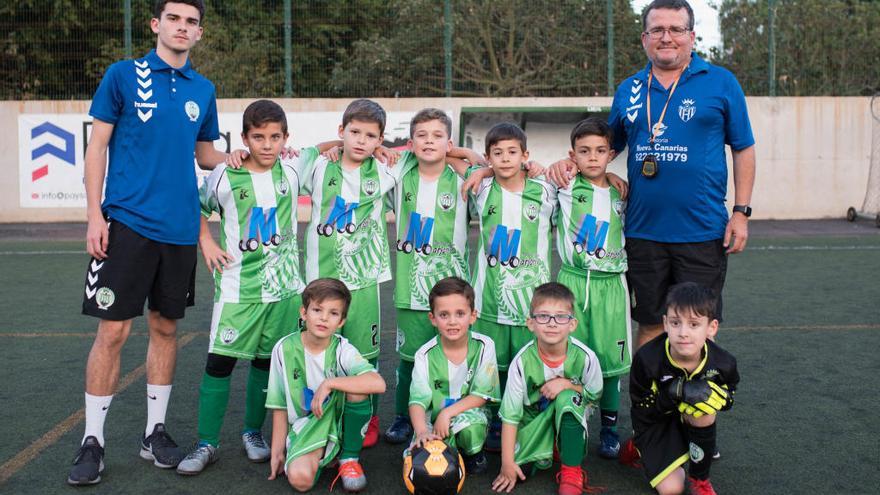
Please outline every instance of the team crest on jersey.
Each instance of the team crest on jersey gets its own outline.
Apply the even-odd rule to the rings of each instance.
[[[223,343],[228,345],[232,343],[237,339],[238,333],[235,329],[231,327],[227,327],[221,331],[220,335],[220,339]]]
[[[293,378],[294,380],[298,380],[301,374],[301,370],[298,368],[294,368],[292,372]]]
[[[434,389],[437,390],[441,389],[442,387],[442,381],[438,379],[435,379],[434,382]]]
[[[580,407],[583,403],[583,398],[581,394],[577,393],[575,393],[572,397],[572,402],[575,406]]]
[[[184,107],[186,114],[189,118],[191,122],[196,122],[200,114],[200,109],[197,103],[191,100],[190,100],[185,103]]]
[[[538,218],[539,206],[534,203],[530,203],[525,210],[525,214],[526,218],[530,221],[534,221]]]
[[[682,104],[678,108],[678,112],[680,117],[683,122],[687,122],[694,116],[696,109],[695,105],[695,101],[691,99],[683,99]]]
[[[438,204],[442,210],[447,211],[452,208],[454,201],[452,194],[446,193],[442,193],[438,198]]]
[[[287,195],[290,189],[290,185],[286,178],[282,176],[280,180],[276,186],[276,192],[280,195],[284,196]]]
[[[720,374],[719,370],[712,368],[705,372],[704,376],[707,380],[708,379],[721,375]]]
[[[468,368],[466,380],[468,383],[473,379],[474,373],[474,369],[472,368]]]
[[[110,289],[106,287],[101,287],[97,292],[95,298],[96,303],[99,309],[105,310],[114,304],[115,300],[115,296],[114,292]]]
[[[367,179],[369,180],[364,181],[362,188],[364,193],[368,196],[373,196],[378,190],[378,181],[371,179]]]
[[[623,212],[623,201],[618,199],[612,202],[612,207],[615,212],[618,216],[621,216]]]

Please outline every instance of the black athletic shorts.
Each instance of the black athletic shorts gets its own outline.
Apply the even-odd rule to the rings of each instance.
[[[638,428],[634,438],[634,443],[640,454],[641,460],[645,474],[652,488],[669,475],[677,468],[687,463],[689,459],[689,453],[686,429],[679,414],[671,414],[667,418],[646,426]]]
[[[727,266],[727,256],[722,239],[693,243],[664,243],[641,239],[626,238],[626,247],[628,267],[627,280],[631,292],[632,318],[644,325],[653,325],[662,323],[666,295],[670,286],[684,282],[693,282],[706,286],[713,290],[718,298],[716,316],[718,320],[722,321],[722,299],[721,295],[725,279]]]
[[[110,220],[107,256],[104,260],[91,259],[87,269],[82,313],[106,320],[120,321],[130,319],[143,314],[145,300],[149,299],[149,309],[158,311],[164,317],[171,319],[183,319],[185,308],[194,304],[195,275],[197,256],[197,245],[178,245],[162,243],[145,238],[120,222]]]

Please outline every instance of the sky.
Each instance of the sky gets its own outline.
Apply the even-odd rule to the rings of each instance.
[[[711,7],[718,4],[717,0],[688,0],[694,12],[695,22],[695,32],[698,37],[702,37],[702,41],[698,45],[702,51],[707,52],[712,47],[719,46],[721,42],[718,21],[718,11]],[[640,13],[643,7],[648,4],[652,0],[632,0],[632,4],[636,12]]]

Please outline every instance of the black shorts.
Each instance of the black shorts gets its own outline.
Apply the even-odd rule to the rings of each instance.
[[[662,323],[666,295],[670,286],[684,282],[695,282],[712,289],[718,297],[716,316],[718,320],[722,321],[722,299],[721,295],[727,270],[727,256],[722,239],[693,243],[664,243],[641,239],[626,238],[626,248],[628,265],[627,280],[631,292],[632,318],[644,325],[654,325]]]
[[[646,426],[638,428],[633,440],[635,445],[639,452],[646,477],[653,488],[676,469],[689,461],[689,453],[686,429],[679,414],[671,414],[668,418]]]
[[[197,256],[197,245],[178,245],[162,243],[145,238],[118,221],[109,221],[108,258],[103,260],[91,259],[87,271],[82,313],[106,320],[121,321],[130,319],[143,314],[145,300],[149,299],[149,309],[158,311],[162,316],[171,319],[183,319],[185,308],[194,304],[195,275]]]

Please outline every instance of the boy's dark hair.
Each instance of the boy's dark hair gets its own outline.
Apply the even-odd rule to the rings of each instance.
[[[386,113],[382,107],[377,103],[368,99],[356,99],[349,104],[343,114],[342,123],[343,127],[347,126],[353,119],[362,122],[375,123],[379,124],[380,134],[384,134],[386,122]]]
[[[434,285],[429,294],[429,304],[431,311],[433,311],[436,298],[452,295],[462,295],[468,302],[472,311],[475,307],[475,293],[473,287],[466,281],[457,277],[448,277],[439,281]]]
[[[242,127],[244,135],[252,128],[258,128],[270,123],[280,123],[284,134],[288,134],[288,126],[285,113],[281,106],[272,101],[263,99],[255,101],[246,108],[243,114]]]
[[[557,282],[548,282],[536,287],[533,294],[530,306],[530,312],[534,312],[534,309],[541,304],[550,301],[556,301],[564,303],[568,305],[571,311],[573,311],[574,305],[574,295],[568,287]]]
[[[661,9],[679,10],[684,9],[687,11],[689,20],[687,28],[692,31],[694,28],[694,13],[692,8],[686,0],[654,0],[643,9],[642,18],[643,30],[647,30],[647,17],[650,10]]]
[[[714,292],[709,288],[693,282],[684,282],[673,286],[670,288],[665,301],[666,310],[673,309],[679,312],[689,310],[699,316],[705,316],[711,321],[716,319],[717,301],[717,297]]]
[[[156,0],[154,4],[153,13],[153,18],[160,19],[165,7],[167,3],[177,3],[189,5],[195,7],[199,12],[199,24],[204,20],[205,10],[204,2],[201,0]]]
[[[514,140],[519,141],[522,151],[527,151],[527,140],[525,132],[517,125],[509,122],[503,122],[493,126],[488,132],[486,136],[485,151],[488,156],[491,146],[495,145],[501,141],[506,140]]]
[[[416,113],[411,120],[410,125],[410,138],[413,137],[416,125],[434,120],[438,120],[445,125],[447,132],[447,138],[451,137],[452,127],[452,122],[449,116],[443,110],[435,108],[424,108]]]
[[[570,139],[572,149],[574,149],[576,141],[582,137],[587,136],[599,136],[605,138],[610,147],[613,142],[613,131],[604,119],[593,117],[589,117],[577,123],[571,133]]]
[[[351,302],[351,293],[344,283],[339,280],[331,278],[320,278],[309,283],[305,288],[301,295],[303,308],[307,309],[311,302],[319,303],[328,300],[341,300],[343,303],[343,308],[342,317],[345,318]]]

